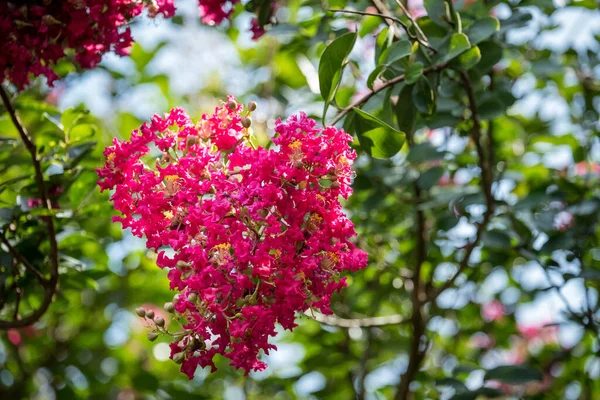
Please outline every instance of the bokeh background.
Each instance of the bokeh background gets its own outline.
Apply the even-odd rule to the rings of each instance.
[[[276,340],[278,350],[264,357],[270,368],[246,377],[219,359],[217,374],[199,370],[190,382],[169,358],[168,343],[162,338],[155,342],[146,340],[147,328],[133,310],[139,306],[164,314],[162,304],[172,298],[165,272],[159,269],[142,241],[109,220],[113,213],[107,194],[99,194],[92,169],[101,163],[101,150],[115,137],[124,138],[151,116],[179,105],[196,117],[211,110],[229,94],[258,104],[253,127],[259,135],[272,135],[275,120],[302,110],[317,117],[322,110],[316,67],[327,35],[318,27],[323,15],[318,2],[288,1],[276,11],[282,23],[258,41],[251,40],[249,15],[242,12],[229,26],[216,28],[200,25],[195,1],[180,0],[176,19],[139,19],[132,27],[136,42],[128,59],[108,54],[99,68],[70,75],[49,89],[41,81],[24,96],[40,98],[56,109],[87,108],[98,146],[84,164],[88,168],[69,201],[77,203],[76,215],[61,236],[61,252],[73,262],[65,263],[59,295],[42,322],[27,328],[0,333],[0,396],[7,399],[183,399],[192,398],[229,399],[388,399],[406,367],[410,328],[403,324],[371,328],[339,328],[300,315],[295,332],[281,332]],[[598,336],[569,318],[569,310],[597,310],[600,255],[596,225],[599,203],[596,197],[599,168],[598,115],[600,14],[593,3],[556,1],[503,2],[494,8],[507,41],[495,68],[507,83],[500,106],[491,100],[485,117],[494,120],[504,172],[494,185],[494,197],[515,212],[506,218],[516,223],[498,222],[474,255],[479,268],[471,281],[461,278],[438,299],[439,314],[428,323],[433,348],[415,389],[425,398],[451,398],[454,384],[434,385],[445,377],[456,376],[473,392],[483,385],[485,369],[504,364],[534,364],[544,371],[544,380],[536,386],[520,387],[513,397],[598,399],[600,367]],[[370,253],[370,267],[349,277],[350,287],[334,299],[334,311],[345,318],[411,314],[407,288],[410,264],[406,257],[414,246],[412,206],[406,195],[406,152],[384,162],[363,155],[358,159],[355,195],[346,206],[360,234],[359,245]],[[438,214],[428,267],[436,283],[445,281],[457,267],[448,256],[465,244],[475,231],[470,218],[482,214],[482,200],[473,193],[478,174],[467,155],[468,140],[452,127],[451,99],[439,106],[446,118],[419,129],[416,135],[433,152],[417,161],[428,167],[443,166],[428,206]],[[364,93],[368,74],[374,67],[375,37],[370,31],[357,41],[338,95],[342,101]],[[546,189],[566,181],[587,189],[589,197],[561,202]],[[538,254],[552,254],[552,268],[507,247],[522,239]],[[585,254],[574,258],[564,242],[549,249],[548,238],[567,232],[560,240],[590,239],[581,246]],[[330,22],[337,29],[361,27],[356,20],[337,19]],[[517,13],[531,13],[532,19],[519,26],[507,22]],[[532,222],[537,228],[517,233],[518,221]],[[560,367],[550,362],[558,353],[566,357]],[[2,117],[0,127],[10,132],[8,118]],[[418,1],[409,3],[416,15],[422,7]],[[3,172],[8,177],[16,173],[8,166]]]

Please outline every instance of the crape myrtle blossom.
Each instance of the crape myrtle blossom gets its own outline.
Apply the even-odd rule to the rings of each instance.
[[[152,18],[160,14],[170,18],[175,12],[173,0],[71,0],[67,1],[49,0],[26,2],[25,1],[0,1],[0,74],[0,80],[8,79],[20,89],[28,85],[31,76],[45,76],[51,86],[58,77],[54,69],[59,61],[72,53],[74,62],[86,70],[95,67],[106,52],[112,51],[120,55],[126,55],[133,41],[127,24],[145,9]]]
[[[367,255],[349,240],[355,235],[354,226],[344,213],[338,199],[351,195],[352,164],[357,155],[349,146],[351,136],[333,127],[320,128],[302,112],[276,124],[272,148],[255,147],[250,134],[252,102],[246,109],[230,96],[227,102],[195,123],[182,109],[176,108],[164,117],[156,116],[133,133],[129,141],[114,140],[112,145],[105,150],[106,164],[97,170],[101,190],[114,189],[111,199],[121,215],[114,218],[135,235],[147,237],[147,247],[158,252],[157,265],[168,269],[171,288],[179,293],[167,307],[183,322],[183,331],[175,334],[175,340],[171,345],[171,359],[182,364],[181,370],[192,378],[198,365],[216,370],[212,358],[218,353],[231,360],[231,365],[246,372],[262,370],[267,366],[258,359],[261,350],[267,354],[276,347],[269,343],[269,337],[274,336],[276,323],[289,330],[294,329],[296,313],[314,309],[330,315],[330,295],[347,285],[340,273],[366,267]]]

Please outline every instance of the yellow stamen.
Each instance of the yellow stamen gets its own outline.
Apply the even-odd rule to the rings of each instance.
[[[302,143],[298,140],[296,140],[287,146],[290,148],[293,149],[301,148],[302,147]]]
[[[276,260],[279,260],[281,256],[281,251],[280,249],[277,249],[273,250],[273,255]]]
[[[112,162],[115,159],[116,155],[115,153],[112,153],[108,155],[107,160],[108,162]]]
[[[312,213],[309,218],[310,222],[317,223],[317,224],[321,223],[323,219],[319,214],[315,213]]]
[[[335,263],[337,263],[341,260],[340,259],[339,255],[334,252],[327,252],[326,255],[329,259]]]
[[[179,178],[179,176],[175,175],[168,175],[164,177],[167,182],[173,182],[178,180]]]
[[[317,193],[316,198],[322,201],[326,201],[325,197],[320,194],[318,194]]]
[[[163,214],[166,218],[171,219],[175,216],[174,215],[172,211],[164,211]]]
[[[217,245],[213,248],[218,251],[223,250],[228,252],[231,247],[232,246],[228,243],[222,243]]]

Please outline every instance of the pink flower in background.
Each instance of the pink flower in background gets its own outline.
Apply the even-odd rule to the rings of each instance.
[[[542,342],[546,344],[552,343],[556,343],[558,340],[558,325],[550,325],[549,326],[550,322],[545,322],[543,323],[527,325],[519,325],[518,329],[521,335],[528,341],[532,341],[537,340]]]
[[[502,318],[505,312],[505,307],[501,302],[497,300],[493,300],[482,307],[482,314],[483,318],[487,321],[496,321]]]
[[[555,215],[553,223],[553,228],[559,231],[564,232],[571,228],[574,223],[574,216],[570,212],[562,211]]]
[[[352,164],[357,154],[349,147],[351,136],[333,127],[321,128],[303,113],[276,122],[274,142],[278,150],[256,147],[250,135],[250,113],[231,96],[228,102],[194,123],[182,109],[174,109],[163,118],[155,116],[150,123],[133,132],[130,141],[113,140],[113,145],[105,149],[106,164],[97,170],[101,190],[114,189],[111,199],[121,216],[113,218],[135,235],[147,238],[147,247],[158,251],[157,265],[167,269],[172,288],[180,293],[174,301],[175,311],[184,318],[185,335],[171,344],[172,358],[182,363],[182,371],[192,378],[197,366],[215,368],[213,358],[217,353],[231,360],[231,365],[246,371],[263,369],[267,366],[258,359],[260,351],[268,352],[276,347],[268,341],[275,333],[276,323],[289,330],[294,329],[296,313],[312,309],[329,314],[331,295],[347,285],[340,273],[366,267],[367,255],[348,240],[356,234],[352,223],[343,212],[339,197],[348,198],[351,193]]]
[[[574,171],[575,175],[579,176],[590,175],[599,175],[600,173],[600,165],[596,163],[592,163],[583,161],[578,163],[574,165]]]

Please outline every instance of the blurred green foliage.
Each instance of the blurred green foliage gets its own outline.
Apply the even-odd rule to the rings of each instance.
[[[333,300],[334,317],[321,323],[308,316],[299,316],[299,327],[278,337],[279,352],[267,358],[269,370],[245,377],[219,359],[219,372],[199,371],[190,382],[169,359],[166,337],[149,343],[146,329],[133,311],[139,305],[161,312],[161,305],[172,298],[165,272],[157,268],[143,244],[110,220],[113,213],[106,193],[99,194],[93,169],[102,163],[102,150],[114,137],[126,137],[142,123],[134,113],[117,109],[110,118],[97,118],[80,107],[59,111],[55,104],[56,91],[38,85],[11,98],[21,120],[34,139],[53,206],[52,212],[31,205],[38,197],[31,159],[4,107],[0,116],[0,230],[17,251],[45,274],[50,270],[47,218],[55,220],[59,245],[60,281],[50,310],[35,325],[0,333],[0,392],[2,398],[151,399],[221,398],[278,399],[369,399],[404,398],[404,383],[414,398],[474,399],[479,398],[596,399],[600,394],[598,285],[600,281],[599,210],[600,148],[598,128],[600,81],[597,39],[588,50],[570,37],[561,37],[562,47],[544,44],[543,35],[556,33],[558,16],[561,12],[598,20],[595,1],[574,1],[560,7],[549,1],[424,1],[427,16],[409,1],[408,10],[417,17],[416,26],[397,3],[335,0],[326,8],[383,13],[386,9],[407,27],[408,35],[396,21],[375,16],[324,12],[320,2],[292,1],[278,6],[278,23],[255,45],[244,44],[244,32],[234,23],[226,31],[248,76],[268,75],[235,94],[241,100],[255,99],[267,115],[254,121],[254,129],[263,141],[272,133],[273,119],[304,105],[316,119],[337,122],[357,138],[355,193],[345,206],[358,231],[358,245],[370,255],[369,267],[348,277],[349,287]],[[225,97],[226,79],[210,79],[200,93],[177,94],[168,75],[152,73],[151,63],[164,51],[174,51],[169,39],[152,49],[134,45],[126,74],[107,63],[100,68],[109,74],[114,105],[122,95],[147,84],[159,90],[167,107],[182,105],[199,116]],[[26,316],[41,305],[42,287],[2,245],[0,256],[0,317]],[[372,322],[369,317],[400,316],[401,323]],[[529,321],[523,309],[552,316]],[[67,77],[67,87],[78,85],[78,76]]]

